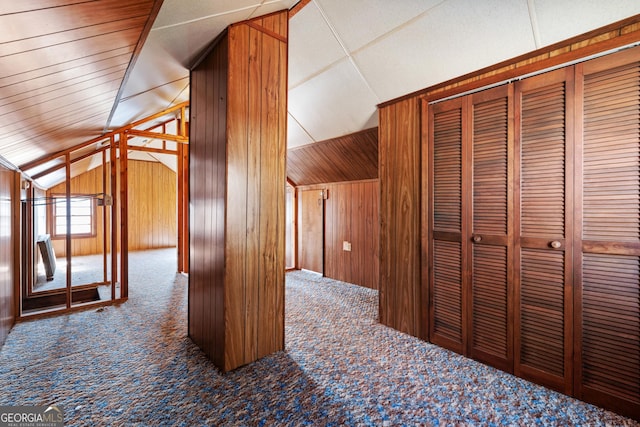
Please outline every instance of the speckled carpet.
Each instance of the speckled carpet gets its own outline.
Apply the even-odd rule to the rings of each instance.
[[[377,324],[377,292],[324,278],[308,272],[287,273],[286,308],[286,350],[222,376],[187,337],[187,278],[173,273],[175,263],[163,259],[165,252],[152,253],[152,259],[130,259],[130,300],[122,305],[16,324],[0,353],[0,405],[62,405],[67,425],[116,426],[194,426],[315,425],[319,426],[494,425],[638,425],[633,421],[527,382]]]

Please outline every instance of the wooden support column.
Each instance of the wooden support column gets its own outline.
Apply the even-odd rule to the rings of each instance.
[[[286,172],[287,51],[288,13],[284,11],[233,25],[219,38],[191,71],[190,141],[190,196],[191,206],[189,286],[189,335],[223,372],[252,362],[263,356],[284,349],[285,194]]]
[[[128,159],[127,136],[123,131],[119,138],[120,182],[120,246],[120,290],[122,299],[128,298],[128,172]]]
[[[65,183],[66,189],[66,234],[65,238],[66,252],[66,308],[69,309],[72,303],[72,253],[71,230],[71,203],[70,199],[71,195],[71,164],[70,155],[68,152],[65,156],[65,161],[66,179]]]
[[[177,194],[178,244],[177,253],[178,251],[178,272],[188,273],[189,255],[189,216],[188,206],[189,202],[189,181],[188,149],[188,145],[184,144],[178,144],[177,167]]]
[[[106,202],[107,186],[107,168],[106,170],[107,163],[106,150],[103,150],[101,154],[102,160],[102,187],[103,199],[106,203],[103,203],[103,213],[102,217],[103,223],[103,231],[102,229],[103,237],[103,282],[108,282],[108,277],[107,273],[108,267],[107,255],[108,251],[108,240],[107,236],[108,224],[108,219],[107,214],[108,210],[108,206]]]
[[[111,298],[114,300],[119,297],[116,293],[116,285],[118,281],[118,200],[117,163],[117,148],[113,134],[110,138],[110,178],[112,202],[111,210]]]

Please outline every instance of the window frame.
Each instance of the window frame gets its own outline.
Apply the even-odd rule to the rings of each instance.
[[[84,217],[88,216],[90,219],[90,232],[86,233],[77,233],[69,232],[69,236],[72,238],[95,238],[97,234],[96,213],[96,204],[93,195],[79,193],[69,194],[69,198],[72,202],[71,206],[73,206],[73,199],[88,199],[91,212],[90,215],[75,215]],[[51,194],[50,213],[50,231],[51,239],[65,239],[67,235],[67,232],[61,234],[57,232],[57,222],[56,207],[59,200],[66,200],[67,198],[66,194],[56,193],[58,194]],[[66,213],[64,216],[66,223]]]

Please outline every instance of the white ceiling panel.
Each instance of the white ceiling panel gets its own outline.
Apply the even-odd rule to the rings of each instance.
[[[207,18],[220,16],[241,11],[247,16],[260,5],[261,1],[257,0],[218,0],[214,1],[208,0],[165,0],[159,13],[154,23],[154,28],[158,28],[207,19]]]
[[[540,36],[541,47],[555,43],[587,32],[640,13],[640,0],[582,0],[578,2],[551,0],[531,0]]]
[[[287,140],[288,148],[309,144],[315,142],[310,136],[289,113],[288,117],[287,130]]]
[[[189,92],[188,88],[189,82],[188,74],[183,79],[171,82],[164,85],[125,99],[120,102],[116,111],[111,121],[110,129],[115,129],[142,118],[163,110],[175,104],[189,100]]]
[[[459,76],[536,49],[526,0],[514,1],[490,0],[479,2],[472,0],[449,0],[430,10],[419,19],[411,22],[388,36],[368,46],[354,55],[355,61],[377,95],[383,100],[388,100]]]
[[[289,38],[289,72],[288,76],[289,82],[289,88],[293,88],[312,77],[340,59],[346,57],[346,53],[336,38],[313,1],[303,8],[290,22],[290,34],[295,35]]]
[[[175,59],[168,55],[163,45],[156,35],[159,33],[151,32],[129,78],[122,94],[122,99],[128,98],[155,88],[160,87],[174,81],[188,77],[189,73],[187,69]]]
[[[221,16],[215,16],[205,19],[196,21],[186,24],[156,29],[152,29],[150,33],[150,37],[154,37],[164,48],[166,55],[186,68],[188,68],[198,56],[229,24],[230,20],[233,22],[245,19],[246,12],[236,12],[232,14]]]
[[[405,23],[412,20],[445,0],[406,0],[393,2],[393,7],[389,7],[389,0],[315,0],[328,19],[349,52],[353,52],[374,40],[390,32]]]
[[[377,99],[363,80],[349,59],[344,59],[326,71],[290,91],[289,102],[289,111],[310,135],[314,140],[319,141],[372,127],[377,125]]]
[[[283,10],[289,9],[295,5],[300,0],[263,0],[261,6],[257,8],[249,15],[244,19],[250,19],[255,18]]]

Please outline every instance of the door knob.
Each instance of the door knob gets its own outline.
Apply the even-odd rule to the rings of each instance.
[[[560,241],[553,241],[549,243],[549,246],[554,249],[559,249],[562,245]]]
[[[473,239],[472,237],[473,242],[477,243],[482,241],[482,237],[479,235],[475,235],[474,237],[473,235]]]

